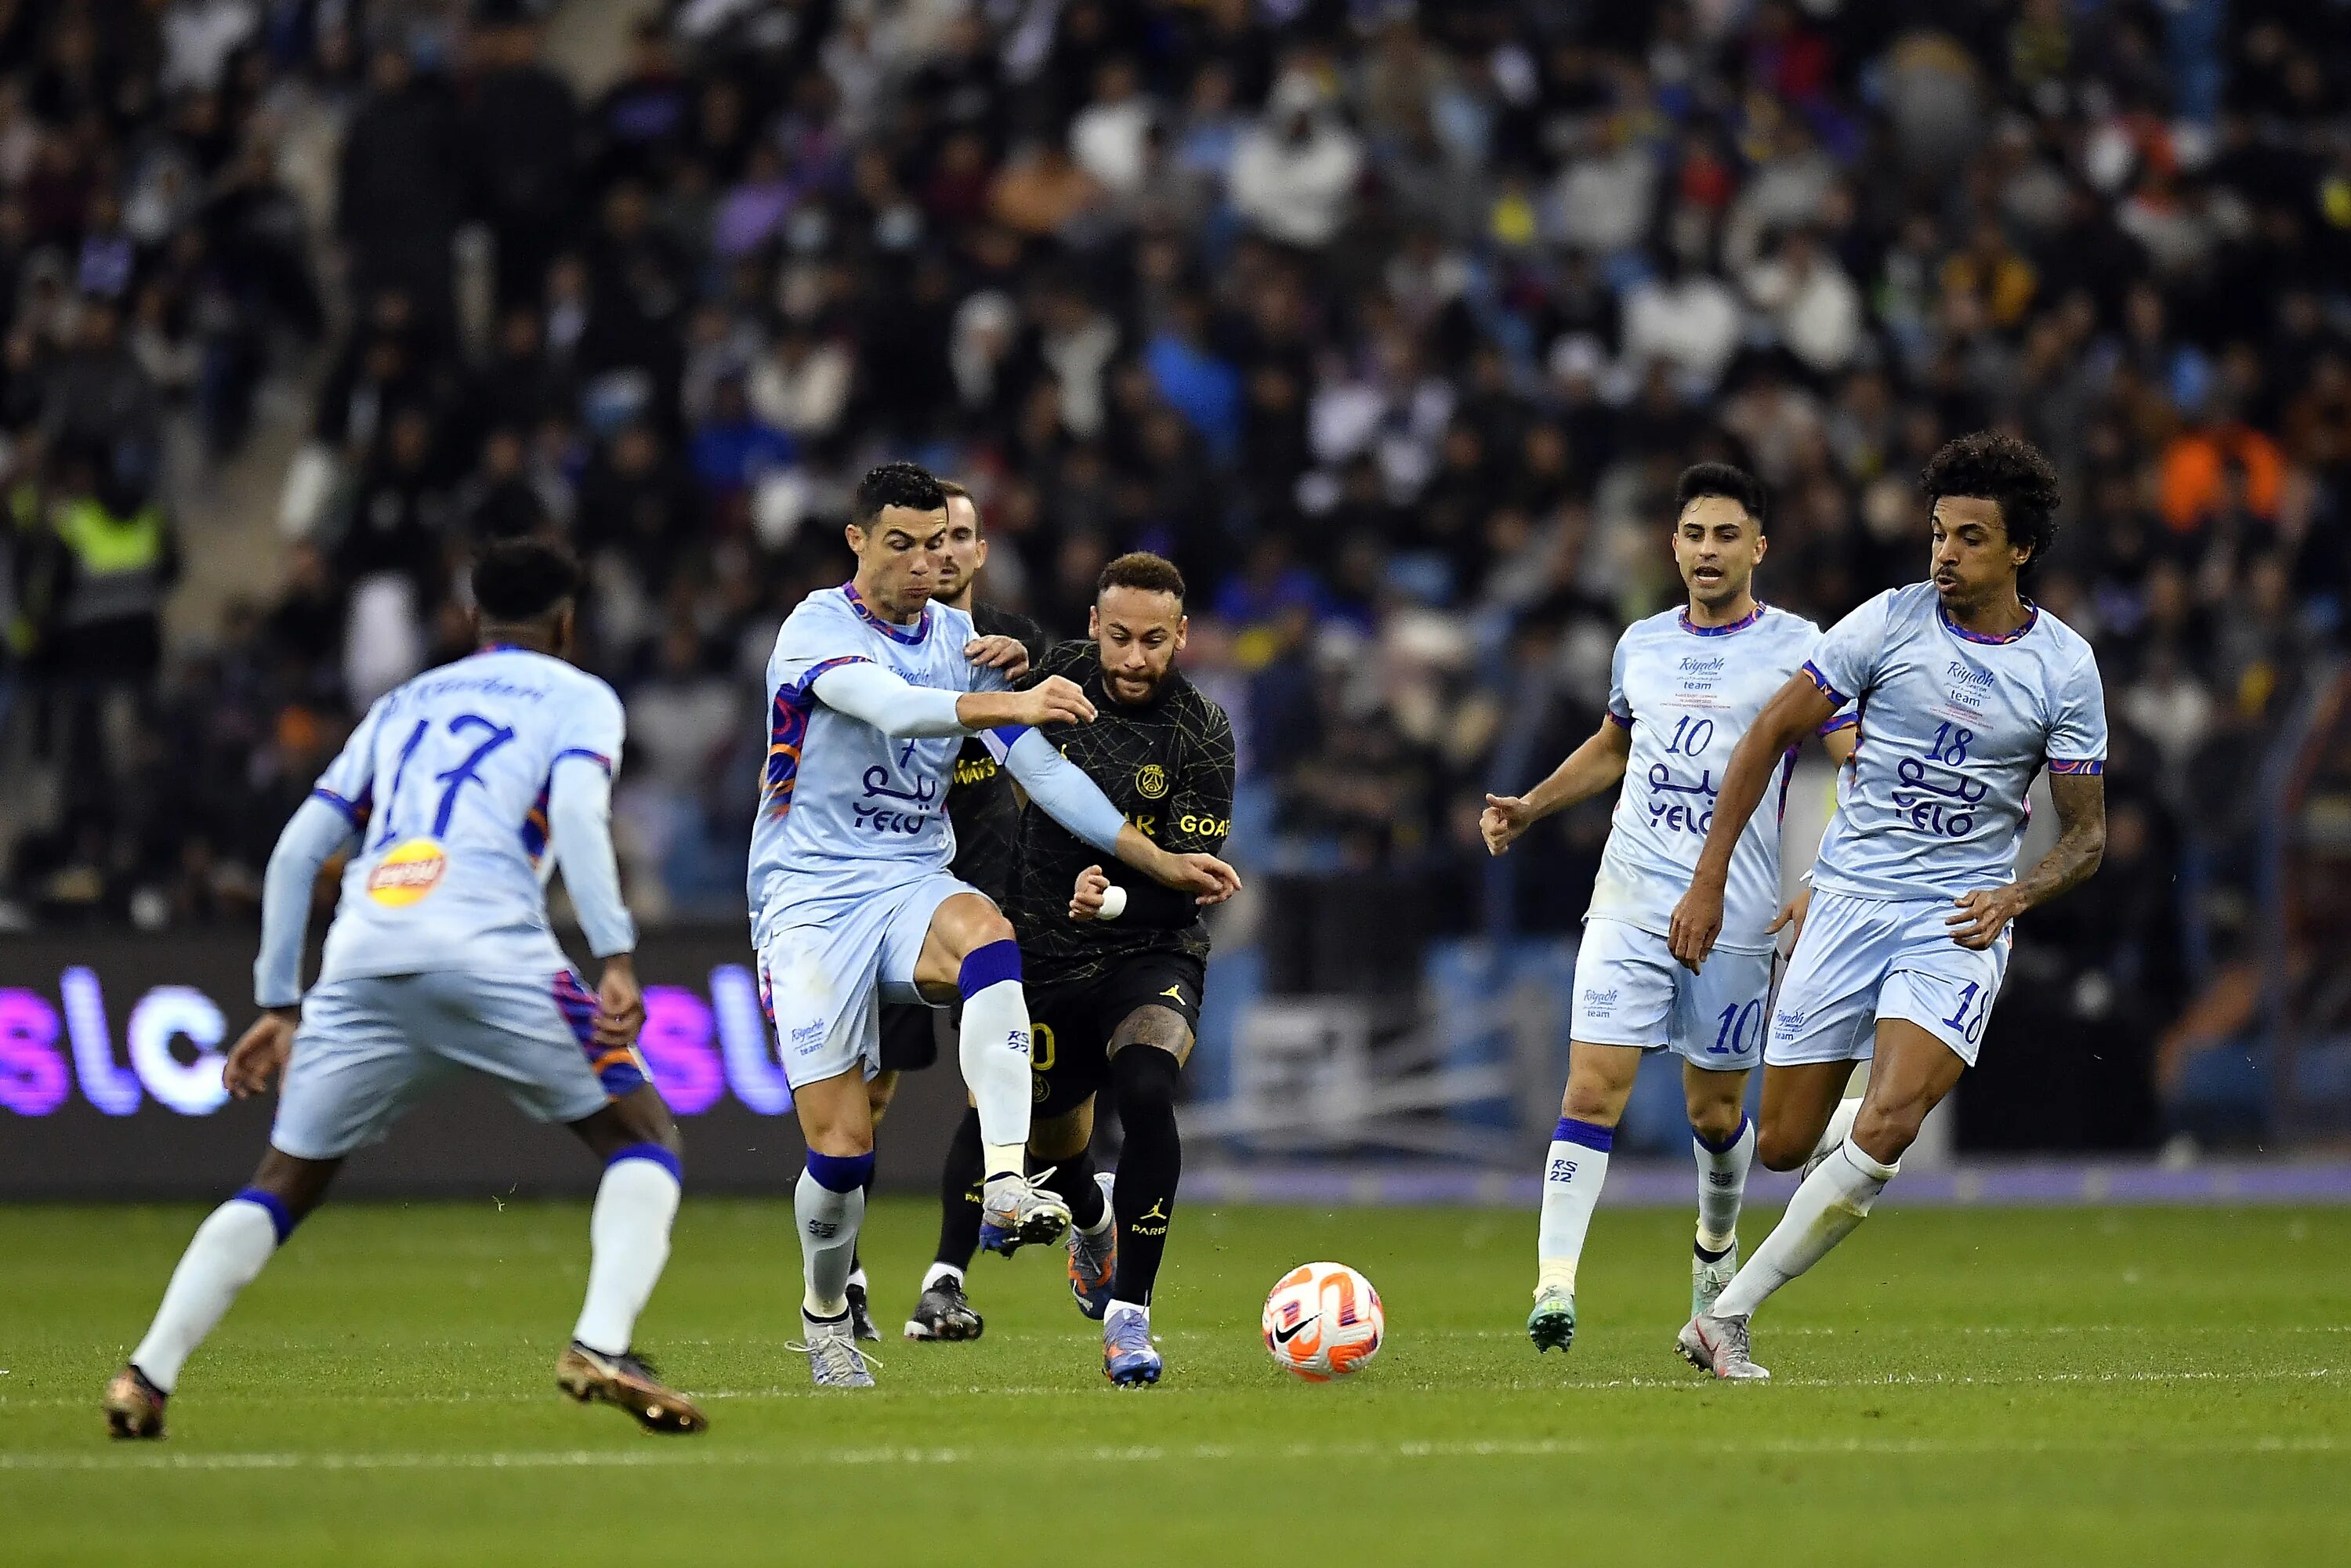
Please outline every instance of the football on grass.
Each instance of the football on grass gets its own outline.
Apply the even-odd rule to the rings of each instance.
[[[1290,1270],[1275,1285],[1265,1304],[1260,1322],[1266,1345],[1276,1363],[1290,1374],[1310,1382],[1325,1382],[1359,1372],[1374,1359],[1384,1336],[1384,1310],[1377,1291],[1364,1275],[1339,1262],[1311,1262]]]

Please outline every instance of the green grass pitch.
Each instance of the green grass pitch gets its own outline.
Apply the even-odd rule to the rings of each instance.
[[[714,1416],[705,1438],[652,1439],[614,1411],[570,1406],[550,1381],[585,1277],[585,1209],[530,1203],[331,1207],[308,1224],[187,1369],[163,1445],[109,1446],[95,1407],[101,1384],[142,1328],[197,1209],[22,1208],[0,1217],[0,1563],[568,1564],[1613,1563],[2292,1563],[2351,1561],[2351,1209],[1940,1211],[1892,1207],[1758,1319],[1757,1356],[1776,1374],[1769,1388],[1712,1385],[1669,1355],[1687,1302],[1687,1216],[1603,1209],[1587,1252],[1576,1348],[1539,1358],[1520,1336],[1532,1271],[1533,1216],[1489,1211],[1185,1209],[1155,1312],[1170,1375],[1156,1390],[1113,1391],[1099,1375],[1099,1335],[1068,1301],[1058,1251],[978,1262],[973,1284],[989,1329],[977,1346],[911,1345],[895,1339],[933,1233],[927,1204],[878,1203],[867,1230],[886,1362],[875,1394],[815,1394],[795,1354],[799,1268],[786,1205],[689,1199],[642,1339]],[[1390,1336],[1373,1369],[1349,1383],[1310,1387],[1274,1369],[1256,1336],[1259,1301],[1285,1267],[1329,1256],[1362,1268],[1384,1292]],[[1746,1217],[1750,1246],[1773,1217]]]

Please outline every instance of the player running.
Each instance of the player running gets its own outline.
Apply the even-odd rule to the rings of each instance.
[[[559,1386],[577,1401],[617,1404],[651,1432],[699,1433],[707,1421],[632,1351],[633,1326],[664,1266],[681,1190],[681,1142],[632,1046],[645,1015],[632,957],[636,928],[622,899],[609,827],[610,789],[623,737],[623,707],[608,685],[568,664],[580,571],[569,556],[542,542],[517,541],[486,548],[471,574],[481,648],[470,657],[419,676],[378,700],[279,837],[266,873],[255,993],[263,1013],[230,1052],[224,1078],[239,1099],[261,1092],[285,1072],[268,1148],[251,1183],[203,1222],[173,1274],[152,1324],[103,1398],[112,1436],[157,1438],[184,1361],[325,1194],[346,1155],[383,1137],[407,1107],[463,1068],[496,1080],[528,1116],[567,1124],[605,1164],[590,1218],[591,1261],[584,1307],[556,1369]],[[590,950],[605,962],[596,994],[588,994],[552,936],[543,892],[556,855]],[[350,852],[317,985],[303,998],[298,977],[311,892],[322,864]]]
[[[1020,810],[1009,776],[998,767],[985,740],[974,736],[956,753],[946,806],[956,838],[951,873],[1004,909],[1008,902]],[[982,638],[1010,639],[1021,644],[1029,662],[1040,661],[1050,640],[1042,627],[1026,617],[976,601],[977,581],[989,549],[975,497],[964,485],[941,478],[949,519],[932,599],[969,614]],[[887,1004],[881,1009],[880,1071],[866,1085],[877,1124],[896,1092],[900,1072],[928,1068],[937,1061],[939,1026],[955,1024],[954,1015],[922,1004]],[[980,1133],[977,1115],[964,1117],[945,1167],[962,1186],[943,1194],[943,1227],[967,1238],[962,1255],[967,1260],[977,1246],[982,1207]],[[905,1333],[912,1338],[977,1339],[985,1326],[964,1295],[959,1270],[927,1284]],[[870,1314],[868,1283],[861,1260],[854,1257],[847,1292],[855,1338],[868,1342],[881,1338]]]
[[[962,997],[959,1060],[981,1124],[984,1185],[980,1240],[991,1251],[1060,1239],[1071,1218],[1066,1204],[1024,1173],[1029,1123],[1029,1019],[1012,927],[992,902],[947,873],[955,839],[941,797],[964,739],[979,733],[1036,805],[1086,841],[1188,896],[1217,903],[1239,885],[1230,868],[1207,854],[1172,855],[1123,821],[1115,807],[1033,727],[1092,720],[1094,707],[1069,680],[1050,677],[1028,691],[1004,691],[1004,676],[972,659],[979,645],[967,613],[932,601],[947,527],[946,497],[932,476],[908,463],[873,468],[858,486],[847,539],[859,562],[852,582],[808,596],[785,622],[768,665],[770,745],[747,882],[759,971],[810,1155],[795,1197],[807,1283],[802,1315],[813,1379],[820,1385],[872,1386],[872,1375],[855,1343],[845,1293],[872,1165],[872,1115],[865,1082],[879,1070],[878,1003]]]
[[[1677,481],[1673,549],[1688,602],[1629,626],[1614,649],[1607,715],[1594,734],[1524,798],[1489,796],[1479,825],[1490,853],[1500,855],[1535,822],[1623,782],[1577,956],[1569,1077],[1546,1166],[1539,1235],[1539,1275],[1526,1332],[1540,1352],[1573,1342],[1576,1270],[1620,1121],[1646,1051],[1671,1048],[1679,1057],[1698,1174],[1698,1212],[1692,1265],[1693,1312],[1704,1312],[1738,1270],[1737,1222],[1756,1141],[1743,1107],[1748,1074],[1761,1057],[1776,933],[1792,915],[1780,911],[1779,819],[1755,822],[1736,841],[1723,957],[1699,977],[1678,968],[1666,945],[1670,909],[1688,883],[1715,808],[1719,771],[1772,694],[1800,665],[1820,633],[1813,622],[1758,602],[1751,577],[1767,552],[1765,489],[1757,479],[1726,464],[1691,466]],[[1854,749],[1853,715],[1825,714],[1812,727],[1840,764]],[[1793,737],[1780,758],[1783,797]]]
[[[1023,818],[1013,912],[1034,989],[1032,1067],[1037,1083],[1030,1153],[1056,1164],[1051,1186],[1071,1208],[1069,1279],[1081,1312],[1104,1322],[1104,1374],[1123,1386],[1156,1383],[1165,1364],[1149,1334],[1151,1296],[1166,1243],[1182,1163],[1175,1107],[1180,1071],[1194,1044],[1210,941],[1195,901],[1134,878],[1106,873],[1094,851],[1058,823],[1033,811]],[[1170,561],[1140,551],[1117,558],[1101,573],[1086,640],[1060,643],[1043,663],[1045,675],[1076,682],[1099,716],[1060,733],[1063,753],[1102,788],[1134,827],[1174,852],[1213,855],[1229,832],[1236,754],[1228,716],[1175,667],[1187,635],[1184,578]],[[924,1306],[945,1280],[958,1280],[972,1253],[968,1231],[956,1226],[958,1196],[979,1174],[967,1155],[943,1177],[942,1248],[925,1280]],[[1095,1173],[1090,1150],[1095,1095],[1109,1089],[1125,1135],[1115,1180]]]
[[[1775,695],[1731,757],[1704,850],[1670,923],[1674,956],[1700,974],[1725,927],[1724,898],[1738,836],[1764,794],[1781,749],[1850,701],[1865,709],[1865,742],[1817,857],[1811,905],[1770,1021],[1760,1157],[1775,1170],[1814,1160],[1778,1225],[1708,1310],[1697,1312],[1677,1338],[1682,1355],[1720,1378],[1766,1379],[1750,1354],[1750,1318],[1764,1300],[1819,1260],[1865,1219],[1928,1115],[1973,1062],[2008,962],[2015,916],[2076,886],[2097,869],[2105,841],[2102,770],[2108,737],[2099,674],[2085,640],[2019,593],[2019,573],[2050,549],[2059,498],[2056,473],[2034,447],[2010,435],[1981,432],[1947,443],[1920,476],[1930,507],[1932,580],[1879,593],[1827,632],[1801,672]],[[2012,880],[2032,779],[2046,767],[2060,831],[2057,842],[2022,880]],[[1875,1057],[1866,1093],[1849,1112],[1837,1106],[1853,1061]]]

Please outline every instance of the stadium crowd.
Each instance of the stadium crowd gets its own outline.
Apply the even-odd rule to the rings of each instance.
[[[1482,790],[1526,785],[1593,725],[1617,630],[1678,595],[1662,538],[1673,475],[1702,457],[1750,465],[1775,491],[1766,596],[1825,622],[1923,567],[1922,460],[1951,434],[2016,427],[2058,461],[2069,507],[2035,595],[2095,642],[2116,723],[2106,869],[2034,924],[2036,943],[2148,1037],[2252,940],[2262,758],[2315,655],[2340,645],[2351,572],[2351,12],[2336,0],[1376,3],[1373,0],[682,0],[643,23],[619,79],[586,99],[545,66],[529,10],[275,0],[0,0],[0,433],[12,517],[0,579],[12,743],[66,782],[0,877],[18,917],[188,920],[249,907],[275,831],[371,696],[462,647],[467,545],[508,533],[561,534],[592,563],[585,661],[625,693],[632,735],[618,804],[634,902],[645,917],[736,916],[759,747],[758,674],[781,614],[846,570],[837,534],[852,477],[879,455],[913,455],[977,490],[995,544],[985,594],[1075,632],[1101,563],[1130,547],[1168,553],[1195,584],[1192,671],[1236,716],[1246,775],[1235,852],[1263,873],[1369,879],[1430,932],[1571,927],[1605,833],[1604,804],[1538,836],[1498,898],[1473,826]],[[235,604],[214,634],[166,648],[159,617],[181,551],[157,456],[172,421],[224,462],[244,441],[258,389],[317,361],[314,428],[287,487],[283,580]],[[322,114],[340,130],[328,206],[307,205],[287,176],[281,126]]]

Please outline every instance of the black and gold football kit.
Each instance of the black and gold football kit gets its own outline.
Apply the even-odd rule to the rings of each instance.
[[[1040,811],[1022,814],[1009,912],[1019,938],[1031,1019],[1036,1113],[1041,1119],[1075,1108],[1107,1082],[1106,1044],[1121,1022],[1144,1005],[1165,1006],[1196,1029],[1209,936],[1194,895],[1163,887],[1085,844]],[[1095,644],[1084,641],[1058,643],[1040,664],[1037,676],[1061,675],[1080,685],[1098,711],[1095,720],[1051,731],[1065,757],[1085,772],[1139,831],[1169,852],[1218,853],[1228,831],[1234,792],[1235,751],[1231,724],[1220,706],[1174,670],[1149,703],[1131,707],[1114,701],[1106,689]],[[1127,894],[1127,907],[1115,921],[1073,922],[1067,912],[1078,874],[1094,864]]]

